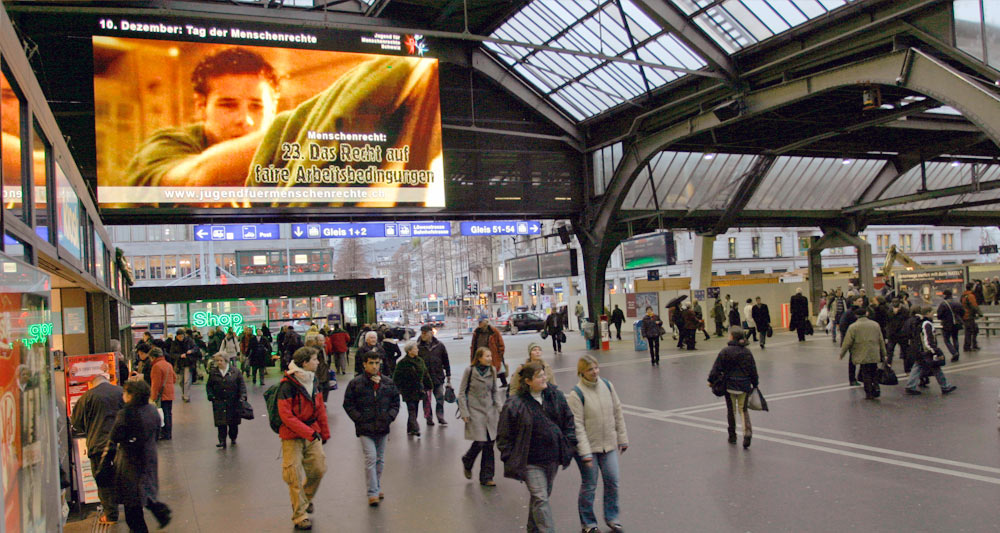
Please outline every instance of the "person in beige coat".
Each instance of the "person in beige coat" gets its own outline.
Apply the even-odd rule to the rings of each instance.
[[[519,392],[521,385],[521,380],[518,373],[525,364],[532,362],[538,362],[543,365],[544,372],[546,376],[547,383],[551,385],[556,385],[554,371],[550,365],[542,359],[542,347],[538,344],[533,342],[528,345],[529,356],[525,363],[518,366],[518,368],[512,376],[509,388],[509,396],[516,396]]]
[[[850,351],[852,363],[861,367],[862,379],[867,400],[873,400],[879,396],[878,387],[875,381],[877,370],[877,365],[887,357],[887,353],[880,326],[875,322],[867,318],[868,308],[860,307],[855,312],[859,318],[846,331],[840,355],[841,360]]]
[[[457,396],[457,401],[462,419],[465,423],[465,439],[473,441],[469,450],[462,458],[465,479],[471,479],[473,466],[478,455],[482,452],[482,458],[480,464],[480,483],[485,486],[495,486],[494,477],[495,469],[494,448],[500,413],[505,400],[504,394],[497,382],[497,371],[492,365],[492,354],[488,348],[479,347],[474,354],[470,366],[464,372]]]
[[[578,360],[577,368],[580,381],[567,396],[567,401],[574,417],[575,431],[577,438],[577,462],[580,469],[582,482],[578,498],[578,511],[584,533],[600,533],[593,507],[599,470],[604,482],[603,511],[606,524],[614,532],[622,532],[623,528],[619,521],[619,478],[618,455],[628,449],[628,439],[620,400],[612,384],[607,380],[599,377],[599,365],[597,360],[588,354]]]

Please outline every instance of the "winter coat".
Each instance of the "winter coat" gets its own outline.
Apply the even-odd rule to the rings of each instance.
[[[474,355],[477,348],[477,337],[480,335],[489,335],[488,346],[492,355],[493,367],[497,369],[498,373],[503,372],[505,345],[500,332],[488,323],[486,332],[477,328],[473,332],[471,343],[470,352],[470,358]]]
[[[628,445],[628,438],[620,400],[613,386],[609,381],[600,378],[594,385],[581,379],[576,386],[568,392],[567,401],[574,416],[574,424],[577,441],[576,447],[577,455],[583,457],[596,453],[605,453],[617,450],[619,445]]]
[[[329,372],[331,367],[330,362],[330,358],[323,347],[319,346],[313,346],[318,351],[317,356],[319,363],[315,372],[315,376],[316,382],[326,388],[330,380],[330,376]]]
[[[711,312],[711,318],[713,318],[716,323],[722,323],[726,321],[727,315],[725,310],[721,302],[716,301]]]
[[[424,361],[431,379],[435,387],[444,383],[446,378],[450,378],[451,374],[450,362],[447,350],[444,344],[439,341],[436,337],[432,337],[428,343],[418,339],[418,354]]]
[[[87,455],[92,456],[103,453],[107,445],[118,412],[124,405],[122,394],[124,389],[109,382],[103,382],[96,387],[83,394],[73,407],[71,424],[75,430],[86,434]]]
[[[887,329],[889,313],[889,308],[887,304],[884,303],[872,306],[872,320],[879,324],[884,339],[887,337]]]
[[[730,308],[729,315],[729,322],[730,326],[741,326],[741,319],[740,314],[737,308]]]
[[[252,367],[265,367],[270,366],[271,353],[272,351],[270,342],[264,336],[258,337],[252,337],[249,344],[248,361]]]
[[[964,311],[963,316],[963,320],[968,321],[974,320],[980,313],[977,296],[971,291],[966,290],[962,295],[961,302]]]
[[[219,367],[215,366],[210,370],[206,384],[206,391],[208,399],[212,404],[214,426],[239,425],[241,421],[241,401],[246,399],[247,392],[244,377],[235,364],[230,363],[224,376]]]
[[[562,333],[563,327],[561,317],[556,313],[552,313],[545,318],[544,327],[547,334],[551,336]]]
[[[414,357],[404,356],[396,365],[392,379],[405,402],[412,402],[424,399],[424,392],[433,388],[433,384],[424,360],[418,356]]]
[[[766,331],[770,324],[771,320],[767,304],[762,303],[754,306],[751,313],[755,324],[759,331]]]
[[[790,321],[789,326],[791,330],[796,330],[801,327],[804,327],[809,315],[808,298],[800,294],[795,294],[790,299]]]
[[[118,503],[127,506],[142,507],[149,501],[157,499],[158,485],[158,468],[156,438],[160,425],[160,418],[155,405],[146,403],[141,405],[126,405],[118,413],[111,431],[110,441],[119,445],[115,459],[115,487]]]
[[[505,394],[496,383],[497,373],[493,367],[488,367],[488,371],[482,376],[473,364],[464,371],[457,395],[458,408],[463,418],[468,418],[465,428],[465,440],[484,442],[490,440],[496,440],[500,413],[505,401]]]
[[[752,313],[754,308],[753,304],[747,304],[743,309],[743,319],[747,324],[747,328],[757,328]]]
[[[181,368],[196,366],[202,355],[193,339],[186,335],[183,340],[179,341],[175,339],[171,342],[169,353],[174,364]],[[181,355],[186,355],[182,359]]]
[[[239,353],[239,340],[234,336],[226,336],[222,342],[219,351],[225,355],[229,359],[233,359],[237,357]]]
[[[659,337],[662,333],[662,321],[658,315],[655,314],[651,315],[645,315],[641,321],[641,326],[640,328],[642,336],[646,338],[650,338]]]
[[[878,363],[887,357],[884,339],[877,323],[865,317],[861,317],[847,329],[841,348],[840,358],[850,352],[852,362],[857,365],[862,364]]]
[[[400,394],[394,383],[389,377],[382,375],[378,387],[365,372],[357,376],[348,385],[344,395],[343,406],[349,417],[354,422],[357,436],[366,436],[375,437],[388,434],[390,430],[390,426],[396,417],[400,407]]]
[[[983,284],[984,305],[987,305],[991,303],[995,300],[997,293],[997,286],[991,282],[987,282]]]
[[[689,330],[697,330],[700,325],[700,321],[697,316],[694,310],[690,308],[688,308],[681,313],[681,317],[682,329]]]
[[[176,374],[171,364],[163,357],[158,357],[153,362],[151,373],[151,394],[150,398],[153,400],[162,400],[173,401],[175,397],[174,384],[176,381]]]
[[[906,341],[908,337],[904,329],[904,325],[910,316],[909,310],[905,306],[901,305],[897,308],[892,306],[889,310],[887,321],[886,330],[889,338],[897,342]]]
[[[520,371],[527,362],[525,364],[519,365],[511,377],[509,384],[509,394],[512,396],[520,393],[521,385]],[[547,383],[550,385],[556,385],[554,371],[549,363],[542,361],[543,369],[546,376]]]
[[[279,383],[277,394],[278,411],[282,422],[279,432],[279,437],[283,440],[304,439],[308,441],[314,440],[315,433],[319,433],[322,440],[329,440],[330,434],[327,412],[323,398],[318,386],[314,384],[312,396],[308,393],[306,389],[295,377],[293,371],[288,371]]]
[[[949,298],[942,301],[936,311],[938,320],[940,320],[942,329],[948,331],[954,329],[962,320],[964,311],[961,305],[953,301]]]
[[[529,393],[510,397],[502,409],[498,426],[497,446],[501,453],[501,459],[504,463],[504,477],[524,481],[526,476],[534,416],[546,416],[562,431],[557,453],[560,465],[565,468],[571,464],[576,448],[576,435],[573,415],[562,392],[552,385],[542,391],[542,404],[540,408]],[[534,407],[527,402],[535,402]]]
[[[347,353],[350,340],[350,336],[345,330],[336,330],[328,337],[328,341],[331,344],[333,353]]]
[[[720,373],[725,375],[725,390],[748,392],[759,385],[759,378],[753,356],[751,352],[742,341],[734,341],[730,340],[725,348],[721,350],[715,361],[708,377],[708,382],[712,383],[719,377]]]
[[[613,324],[620,325],[625,322],[625,317],[623,312],[620,308],[616,308],[612,313],[609,321]]]

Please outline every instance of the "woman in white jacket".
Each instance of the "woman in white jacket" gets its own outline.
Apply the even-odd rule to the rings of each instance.
[[[494,476],[495,470],[494,448],[500,413],[505,401],[505,395],[497,383],[497,371],[492,365],[492,354],[488,348],[479,347],[474,354],[470,365],[464,372],[457,396],[457,401],[462,419],[465,423],[465,439],[473,441],[469,450],[462,458],[464,474],[467,479],[471,479],[473,466],[478,455],[482,453],[480,465],[480,483],[485,486],[495,486]]]
[[[612,384],[607,380],[599,377],[599,365],[597,359],[585,354],[578,362],[579,382],[566,397],[574,418],[577,441],[577,460],[581,473],[582,482],[578,499],[578,510],[584,533],[600,533],[593,507],[599,470],[604,482],[603,509],[605,522],[612,532],[622,532],[623,528],[618,519],[619,509],[618,495],[619,481],[618,455],[628,449],[628,439],[620,400]]]
[[[239,341],[235,335],[234,329],[230,328],[221,344],[219,352],[224,354],[230,363],[233,364],[233,360],[239,356]]]

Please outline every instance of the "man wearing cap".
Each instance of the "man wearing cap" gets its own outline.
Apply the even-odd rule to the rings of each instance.
[[[500,332],[490,324],[488,319],[480,319],[478,328],[473,332],[470,350],[470,358],[474,355],[476,350],[481,347],[489,349],[493,357],[492,365],[497,371],[502,387],[507,387],[507,376],[504,370],[504,356],[505,346]]]
[[[434,330],[432,326],[426,324],[420,327],[420,334],[418,342],[418,355],[424,360],[433,384],[433,395],[436,401],[436,414],[438,421],[441,425],[448,425],[444,415],[444,387],[445,381],[450,383],[451,375],[450,363],[446,347],[434,335]],[[434,425],[430,402],[430,393],[424,397],[424,415],[428,426]],[[487,323],[489,319],[484,319]]]
[[[83,394],[73,407],[71,423],[74,430],[86,434],[87,454],[93,469],[97,467],[108,445],[111,430],[119,410],[124,406],[123,389],[110,383],[104,374],[97,374],[92,378],[89,390]],[[113,482],[106,485],[97,482],[98,495],[102,508],[102,515],[99,520],[99,524],[112,524],[118,521],[118,506]]]

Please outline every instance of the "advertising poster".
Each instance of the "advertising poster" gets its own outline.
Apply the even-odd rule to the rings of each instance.
[[[12,533],[56,530],[59,516],[56,506],[56,496],[58,488],[58,464],[53,455],[55,432],[53,403],[52,363],[48,348],[48,335],[52,332],[48,309],[48,278],[25,266],[0,256],[6,268],[0,270],[0,467],[2,471],[3,519],[0,530]]]
[[[73,443],[74,463],[76,467],[76,474],[77,488],[82,500],[84,504],[98,503],[99,499],[97,486],[93,474],[92,466],[87,452],[86,439],[82,437],[77,438],[73,438]]]
[[[964,268],[950,268],[938,270],[912,271],[897,273],[897,290],[909,292],[911,303],[919,303],[923,305],[930,305],[936,307],[943,299],[942,293],[946,289],[951,289],[953,296],[953,300],[957,302],[964,290],[965,278]]]
[[[626,293],[626,308],[625,312],[627,318],[638,318],[639,314],[636,307],[636,293]]]
[[[95,375],[102,374],[112,383],[117,383],[116,366],[113,352],[107,353],[69,356],[65,356],[64,361],[67,405],[67,416],[71,416],[73,408],[81,396],[89,390],[91,380]]]
[[[645,310],[647,306],[651,308],[655,314],[660,314],[658,300],[658,293],[654,292],[649,292],[645,293],[635,293],[635,311],[639,317],[645,316]]]
[[[101,35],[93,36],[95,115],[99,202],[102,209],[146,207],[253,207],[260,206],[445,207],[444,197],[438,59],[424,56],[428,49],[421,36],[343,31],[332,44],[308,33],[289,34],[245,28],[199,28],[194,25],[174,25],[99,20]],[[350,48],[350,52],[280,47],[282,43]],[[161,40],[164,33],[190,40]]]

